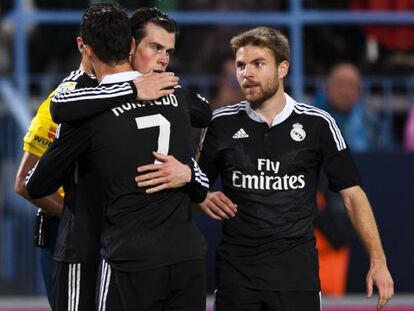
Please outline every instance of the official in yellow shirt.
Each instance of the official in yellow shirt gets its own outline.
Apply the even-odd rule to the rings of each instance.
[[[51,295],[53,263],[53,257],[57,235],[59,224],[59,220],[63,207],[63,189],[61,188],[55,194],[39,199],[32,199],[28,196],[25,185],[25,179],[28,173],[34,166],[53,141],[55,137],[58,126],[52,119],[50,112],[50,106],[51,100],[58,89],[56,89],[40,105],[28,129],[23,141],[23,149],[24,151],[16,177],[15,184],[15,191],[29,201],[39,208],[37,218],[37,223],[42,223],[44,227],[35,229],[35,245],[40,246],[41,254],[40,260],[43,279],[48,297],[49,303],[51,302]],[[74,88],[77,83],[68,81],[61,84],[58,88]]]

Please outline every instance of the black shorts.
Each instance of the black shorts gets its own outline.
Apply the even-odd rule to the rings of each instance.
[[[97,278],[99,263],[71,263],[55,262],[52,283],[52,309],[55,311],[90,311],[95,309],[95,302]]]
[[[167,311],[171,310],[190,311],[205,311],[206,307],[206,269],[204,260],[192,260],[149,270],[139,271],[120,271],[112,268],[105,262],[103,264],[100,290],[99,305],[98,311]]]
[[[216,290],[215,295],[214,311],[299,311],[321,311],[320,292],[318,291],[268,291],[256,290],[239,287],[227,287],[223,289]]]

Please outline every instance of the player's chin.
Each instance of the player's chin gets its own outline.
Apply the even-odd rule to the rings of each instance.
[[[246,100],[250,102],[256,102],[260,101],[262,96],[260,96],[260,94],[248,92],[246,92],[245,95]]]

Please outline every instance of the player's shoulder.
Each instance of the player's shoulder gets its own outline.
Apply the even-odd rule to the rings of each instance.
[[[307,104],[295,102],[293,106],[293,110],[296,114],[304,116],[308,118],[314,122],[318,122],[330,124],[335,123],[334,118],[326,111],[320,108]]]
[[[178,84],[171,88],[174,89],[174,93],[173,94],[178,97],[187,97],[189,93],[189,90],[186,88]]]
[[[64,92],[75,89],[76,86],[83,75],[85,73],[81,70],[77,70],[73,71],[62,81],[51,95],[54,96],[55,94]]]
[[[177,94],[182,94],[188,97],[189,99],[203,102],[207,104],[209,104],[208,100],[197,92],[186,87],[180,86],[182,85],[177,85],[175,86],[174,87],[174,92]]]
[[[51,117],[50,112],[51,99],[53,95],[54,95],[56,90],[55,90],[51,92],[47,98],[43,100],[43,101],[39,106],[35,115],[33,118],[32,123],[34,122],[36,123],[37,122],[45,125],[56,125],[53,121]]]
[[[230,117],[238,115],[245,112],[248,108],[248,104],[247,101],[242,101],[240,102],[235,104],[229,105],[224,106],[220,108],[214,110],[212,114],[212,121],[215,120],[223,120]]]
[[[50,111],[51,96],[52,96],[55,91],[52,91],[49,95],[39,106],[36,114],[46,114],[50,115],[49,111]]]
[[[72,90],[76,88],[77,87],[92,87],[97,85],[97,81],[95,76],[91,75],[89,75],[85,72],[84,71],[79,69],[80,70],[75,70],[70,73],[61,83],[57,88],[55,93],[67,90]]]

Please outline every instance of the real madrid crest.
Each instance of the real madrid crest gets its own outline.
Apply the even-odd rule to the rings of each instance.
[[[303,130],[303,125],[299,123],[295,123],[294,125],[293,123],[293,127],[290,133],[291,138],[296,141],[299,142],[304,140],[306,136],[306,133],[304,129]]]

